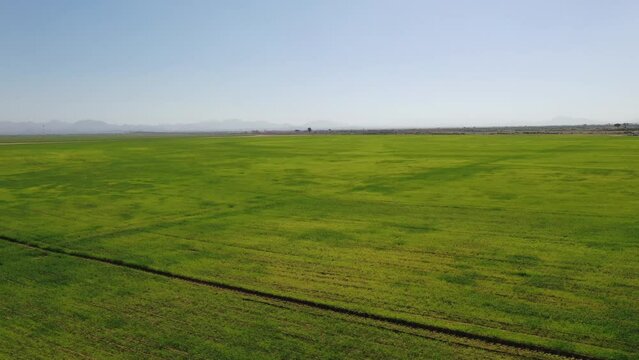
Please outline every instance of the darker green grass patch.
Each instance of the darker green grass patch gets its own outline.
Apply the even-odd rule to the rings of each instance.
[[[439,278],[451,284],[464,285],[474,285],[478,276],[475,272],[464,272],[463,273],[453,274],[448,273],[440,276]]]
[[[354,237],[346,232],[332,229],[324,228],[318,228],[302,232],[302,233],[297,236],[297,239],[302,240],[315,242],[324,244],[328,245],[339,246],[347,246],[353,244]]]
[[[118,316],[112,316],[103,320],[103,326],[108,329],[116,329],[125,327],[126,323],[126,321],[122,318]]]
[[[515,193],[497,192],[488,192],[487,194],[491,199],[503,201],[508,201],[516,199],[519,196]]]
[[[566,279],[557,276],[543,275],[539,275],[535,274],[527,277],[525,283],[528,285],[539,288],[554,290],[564,290],[566,283]]]
[[[389,185],[378,183],[370,183],[368,184],[360,185],[352,188],[351,191],[359,191],[375,193],[386,194],[391,194],[396,192],[397,190],[396,188]]]
[[[513,272],[512,274],[519,277],[528,277],[532,276],[528,273],[524,271],[515,271],[517,272]]]
[[[425,182],[450,182],[469,178],[482,173],[487,173],[495,171],[499,167],[483,163],[474,163],[461,166],[453,167],[434,168],[423,171],[412,173],[404,176],[402,180]]]
[[[508,261],[520,266],[535,266],[541,263],[541,259],[539,257],[532,255],[512,255],[507,257]]]
[[[410,233],[427,233],[432,232],[436,230],[436,228],[430,225],[424,224],[396,224],[395,227],[396,227]]]
[[[603,176],[619,175],[628,176],[636,176],[637,172],[635,170],[625,169],[601,168],[583,168],[578,171],[582,174],[588,175]]]
[[[133,219],[135,216],[134,214],[127,212],[123,212],[119,214],[119,217],[120,219],[125,221]]]

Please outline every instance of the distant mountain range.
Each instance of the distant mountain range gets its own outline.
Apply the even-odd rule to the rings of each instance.
[[[89,134],[118,134],[139,132],[162,133],[233,132],[264,131],[290,131],[299,130],[304,131],[309,127],[315,130],[362,130],[367,128],[360,126],[351,126],[328,121],[318,121],[310,122],[300,125],[296,125],[258,121],[247,121],[232,119],[229,120],[178,124],[139,125],[121,124],[111,124],[103,121],[85,120],[70,122],[55,120],[42,123],[30,122],[0,121],[0,135],[36,135]],[[603,122],[584,118],[561,116],[546,121],[529,124],[531,126],[571,126],[588,124],[595,125]],[[413,129],[422,128],[417,126],[407,127],[401,127],[381,126],[373,129]],[[517,127],[517,125],[509,126],[491,126],[494,127]],[[639,119],[635,122],[639,124]]]
[[[106,122],[93,120],[84,120],[73,122],[55,120],[43,123],[31,122],[22,122],[0,121],[0,135],[33,135],[56,134],[109,134],[141,132],[232,132],[278,130],[292,131],[297,129],[305,131],[308,127],[319,130],[336,129],[342,129],[346,126],[327,121],[321,121],[311,122],[301,125],[280,124],[261,121],[227,120],[180,124],[138,125],[125,125],[111,124]]]

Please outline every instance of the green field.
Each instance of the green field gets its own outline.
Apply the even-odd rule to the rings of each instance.
[[[353,310],[601,358],[639,358],[639,138],[628,137],[568,135],[433,136],[385,135],[248,137],[150,136],[0,138],[0,236],[71,252],[107,258],[192,277]],[[250,296],[0,241],[0,357],[93,357],[347,358],[482,358],[517,356],[482,345],[466,344],[413,330],[387,328],[373,321]]]

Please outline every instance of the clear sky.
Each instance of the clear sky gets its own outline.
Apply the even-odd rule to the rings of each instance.
[[[424,126],[547,123],[557,116],[586,118],[604,122],[639,120],[639,0],[578,0],[358,1],[352,0],[230,1],[90,0],[66,1],[0,0],[0,121],[99,120],[115,123],[148,124],[234,119],[293,123],[322,120],[365,126]]]

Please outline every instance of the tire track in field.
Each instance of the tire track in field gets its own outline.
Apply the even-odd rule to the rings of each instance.
[[[0,240],[38,250],[70,256],[134,270],[200,285],[211,287],[282,302],[314,308],[339,314],[353,316],[361,319],[372,320],[392,325],[413,329],[427,331],[473,341],[478,341],[490,344],[509,347],[519,350],[535,352],[558,356],[565,358],[589,360],[601,360],[599,358],[563,350],[486,335],[476,334],[461,330],[447,328],[442,326],[434,325],[362,311],[300,298],[257,290],[213,280],[207,280],[158,269],[117,259],[108,258],[43,244],[39,244],[1,235]]]

